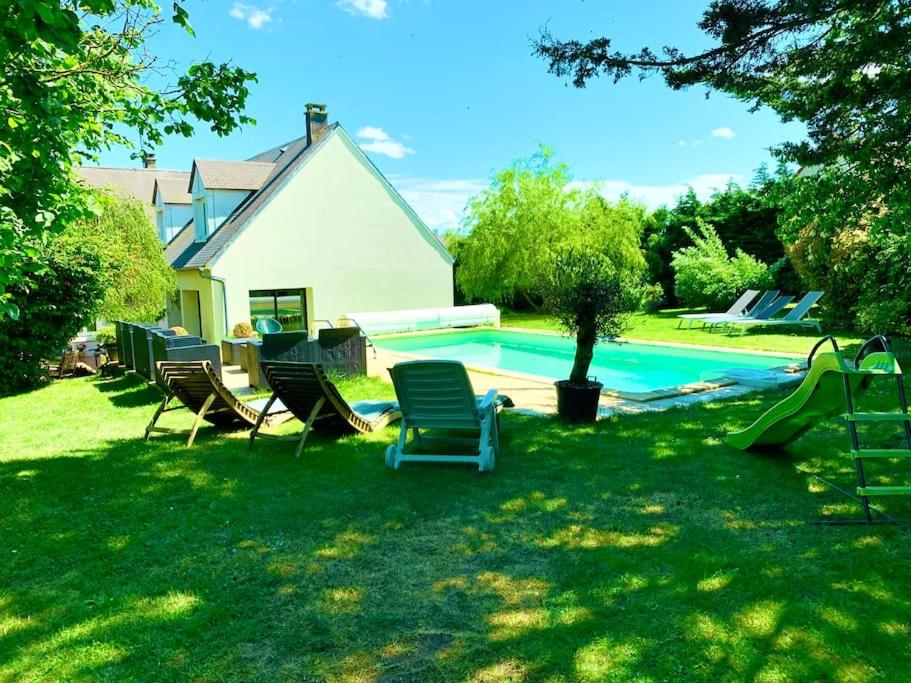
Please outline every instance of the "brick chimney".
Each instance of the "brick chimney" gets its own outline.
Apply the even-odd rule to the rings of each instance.
[[[306,118],[307,138],[308,146],[316,142],[328,132],[328,116],[326,104],[306,103]]]
[[[156,158],[154,153],[148,152],[143,152],[142,156],[143,164],[144,169],[156,169]]]

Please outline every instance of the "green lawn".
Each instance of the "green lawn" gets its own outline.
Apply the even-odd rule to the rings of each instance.
[[[160,394],[133,379],[60,381],[47,388],[0,401],[0,681],[77,680],[641,680],[900,680],[911,672],[911,552],[904,527],[826,527],[813,524],[819,517],[857,515],[857,509],[810,478],[812,471],[852,488],[845,432],[837,422],[822,424],[786,453],[749,456],[722,445],[725,430],[744,426],[782,394],[772,393],[652,415],[626,416],[575,429],[553,419],[505,415],[502,452],[493,475],[481,475],[467,468],[412,466],[393,473],[383,466],[383,450],[396,431],[333,441],[314,435],[300,461],[292,459],[293,444],[263,441],[248,456],[244,434],[220,435],[205,427],[189,452],[178,437],[161,436],[146,444],[140,437]],[[390,396],[390,387],[373,379],[341,384],[350,396]],[[911,519],[911,500],[891,500],[890,513]],[[870,398],[881,408],[893,408],[884,387]],[[172,412],[169,424],[187,423],[190,416]],[[879,441],[898,443],[892,432]]]
[[[752,328],[744,336],[734,335],[730,336],[719,331],[702,330],[697,323],[690,329],[677,329],[678,315],[682,313],[699,312],[698,309],[671,309],[651,314],[636,314],[631,317],[628,329],[624,332],[624,336],[633,339],[656,341],[674,341],[682,343],[804,354],[808,353],[820,336],[813,328],[790,328],[787,332],[772,333],[770,328]],[[503,315],[502,324],[506,326],[550,330],[560,330],[559,326],[553,317],[540,313],[518,312],[508,312]],[[862,339],[854,333],[846,333],[839,331],[826,331],[837,336],[840,343],[847,345],[859,343]]]

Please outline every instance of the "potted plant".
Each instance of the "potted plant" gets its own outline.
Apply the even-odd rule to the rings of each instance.
[[[571,422],[591,422],[596,419],[600,394],[603,385],[588,376],[595,346],[600,339],[618,337],[625,325],[628,314],[637,309],[638,291],[611,265],[610,261],[598,252],[574,250],[558,256],[554,264],[548,288],[548,304],[567,333],[575,336],[576,346],[572,369],[568,379],[556,382],[558,415]]]

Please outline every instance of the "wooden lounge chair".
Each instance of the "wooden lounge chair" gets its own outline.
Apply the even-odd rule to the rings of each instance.
[[[688,323],[686,329],[690,329],[694,320],[704,321],[705,317],[710,317],[718,315],[722,316],[741,315],[745,314],[748,306],[756,297],[759,293],[758,290],[746,290],[724,313],[696,313],[682,314],[678,315],[678,324],[677,329],[680,329],[684,320]]]
[[[506,396],[499,400],[497,391],[493,388],[483,397],[476,397],[465,368],[460,362],[448,360],[420,360],[397,363],[390,372],[403,415],[400,433],[397,443],[388,447],[385,456],[386,465],[397,470],[403,462],[426,462],[476,464],[480,472],[493,471],[499,448],[498,408],[513,405]],[[431,445],[435,442],[447,441],[471,446],[471,453],[451,454]],[[452,436],[422,434],[421,430],[444,430],[457,434]],[[407,453],[406,443],[409,430],[414,434]]]
[[[257,435],[267,437],[298,441],[294,457],[299,457],[311,429],[336,435],[373,432],[382,429],[402,416],[397,403],[388,401],[358,401],[349,404],[330,380],[319,363],[263,360],[260,365],[265,379],[274,392],[266,404],[266,410],[276,402],[280,402],[299,420],[304,423],[304,428],[298,436],[277,436],[259,431],[263,422],[257,422],[250,435],[248,450],[252,448]]]
[[[192,446],[203,419],[221,429],[250,427],[259,424],[276,425],[291,418],[292,414],[282,405],[273,401],[267,404],[266,399],[245,403],[241,402],[222,382],[209,361],[160,361],[156,366],[167,388],[167,394],[153,416],[145,431],[146,441],[154,433],[188,434],[187,448]],[[185,407],[197,414],[191,430],[181,430],[154,426],[164,412]],[[169,404],[176,396],[183,405],[168,408]]]
[[[48,366],[48,377],[55,379],[60,379],[74,376],[78,361],[78,352],[72,349],[67,349],[62,354],[59,365]]]

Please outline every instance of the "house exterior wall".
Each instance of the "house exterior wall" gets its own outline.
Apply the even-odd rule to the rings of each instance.
[[[192,191],[192,217],[194,218],[197,241],[203,241],[217,229],[230,214],[251,192],[244,190],[215,190],[205,188],[202,183],[201,176],[198,172],[194,175]],[[206,230],[205,235],[200,231],[201,226],[205,226]],[[204,220],[203,217],[203,205],[204,207]]]
[[[221,287],[221,283],[204,278],[198,271],[192,270],[177,271],[177,286],[179,291],[180,311],[180,323],[172,322],[170,316],[168,321],[172,324],[180,324],[192,334],[196,334],[215,344],[225,336],[224,319],[224,307]],[[195,304],[197,293],[199,304],[198,311]]]
[[[313,329],[315,320],[326,319],[334,322],[346,312],[453,306],[452,261],[382,179],[345,133],[330,134],[318,150],[258,212],[212,264],[212,274],[226,280],[229,324],[250,319],[249,298],[250,290],[307,288],[308,322]]]

